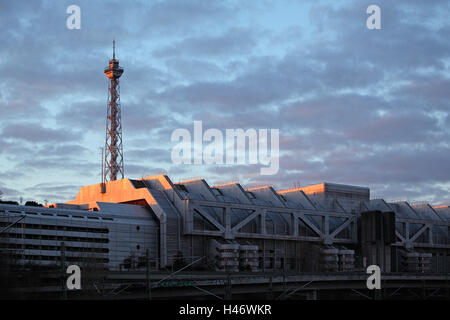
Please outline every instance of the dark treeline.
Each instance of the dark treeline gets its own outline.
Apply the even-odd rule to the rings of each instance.
[[[27,201],[25,204],[25,206],[31,206],[38,207],[42,207],[43,205],[35,201]],[[0,204],[18,205],[20,204],[16,201],[4,201],[0,200]]]

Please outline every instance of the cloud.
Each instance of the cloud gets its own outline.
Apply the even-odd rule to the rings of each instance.
[[[51,128],[47,128],[42,126],[38,123],[34,122],[28,122],[24,123],[9,124],[4,127],[2,131],[2,136],[5,138],[10,138],[12,139],[35,143],[36,142],[57,142],[74,141],[79,137],[74,133],[67,130],[60,130]]]
[[[135,1],[132,6],[121,1],[111,1],[107,7],[101,2],[81,0],[82,22],[80,30],[68,30],[65,25],[67,3],[4,1],[0,2],[0,42],[9,49],[0,52],[0,177],[7,188],[35,196],[40,202],[49,192],[56,200],[70,197],[70,188],[98,182],[100,169],[99,147],[104,145],[108,81],[102,72],[111,55],[111,38],[117,39],[117,55],[125,71],[120,80],[124,150],[126,175],[131,178],[165,171],[176,180],[195,176],[218,182],[238,180],[248,185],[271,184],[290,187],[297,180],[303,184],[327,181],[371,186],[373,193],[403,197],[449,201],[448,190],[449,123],[450,47],[448,36],[450,25],[446,15],[450,5],[441,1],[377,1],[382,10],[382,30],[372,31],[365,28],[366,10],[371,1],[312,1],[279,3],[264,1],[256,2],[189,0]],[[280,171],[275,177],[258,176],[259,166],[176,166],[170,161],[171,133],[178,128],[192,128],[192,120],[203,120],[203,128],[275,128],[280,130]],[[37,190],[36,185],[56,189]]]
[[[158,57],[188,56],[212,58],[219,56],[226,58],[234,55],[251,54],[257,43],[256,38],[258,35],[253,31],[246,29],[234,27],[219,35],[204,35],[185,38],[167,47],[162,48],[155,51],[154,55]]]
[[[135,162],[142,161],[147,162],[152,161],[170,162],[170,157],[171,151],[170,149],[154,148],[147,148],[143,147],[136,149],[129,149],[125,155],[129,158],[131,162]]]

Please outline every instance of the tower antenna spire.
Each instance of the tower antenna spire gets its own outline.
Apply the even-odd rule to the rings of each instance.
[[[113,60],[115,60],[115,39],[113,39]]]
[[[109,66],[104,69],[105,76],[110,79],[108,90],[107,116],[106,127],[105,151],[104,158],[103,182],[104,182],[117,180],[119,175],[122,177],[118,178],[123,180],[124,176],[123,153],[122,142],[121,110],[120,99],[120,90],[119,79],[124,70],[119,65],[119,61],[115,59],[115,40],[113,40],[113,57],[109,62]]]

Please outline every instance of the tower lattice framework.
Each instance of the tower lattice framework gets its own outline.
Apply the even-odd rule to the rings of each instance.
[[[119,175],[122,180],[124,177],[123,153],[122,140],[121,108],[120,101],[120,88],[119,79],[124,70],[119,66],[119,62],[115,57],[115,41],[113,41],[113,57],[109,62],[109,66],[104,69],[105,76],[110,79],[108,90],[107,116],[106,125],[106,138],[105,147],[103,180],[104,182],[117,180]]]

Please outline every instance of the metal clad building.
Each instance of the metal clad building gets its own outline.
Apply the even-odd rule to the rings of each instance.
[[[1,235],[1,246],[20,251],[21,261],[35,261],[41,263],[57,263],[60,252],[60,242],[65,242],[67,259],[79,260],[84,256],[92,256],[95,262],[114,270],[140,269],[145,266],[145,253],[149,250],[152,268],[171,268],[180,257],[189,262],[202,258],[203,268],[216,271],[232,270],[270,271],[279,270],[295,272],[310,271],[343,271],[360,270],[370,263],[379,264],[384,272],[397,271],[424,272],[450,272],[449,244],[450,206],[431,206],[427,204],[410,204],[406,202],[389,203],[382,199],[370,199],[370,189],[362,187],[328,183],[276,191],[271,186],[249,189],[245,189],[238,183],[210,186],[202,179],[173,183],[165,174],[136,180],[126,179],[82,187],[74,200],[48,208],[0,205],[2,227],[7,228],[19,218],[24,217]]]
[[[0,235],[0,250],[7,250],[16,263],[22,264],[59,265],[62,249],[65,253],[65,259],[68,263],[77,264],[87,267],[105,268],[112,270],[126,270],[145,265],[146,250],[149,249],[150,257],[156,266],[158,248],[155,239],[158,232],[158,225],[148,209],[138,206],[120,204],[102,203],[98,202],[91,210],[86,206],[70,206],[60,205],[56,208],[49,208],[11,205],[0,204],[0,230],[4,230]]]

